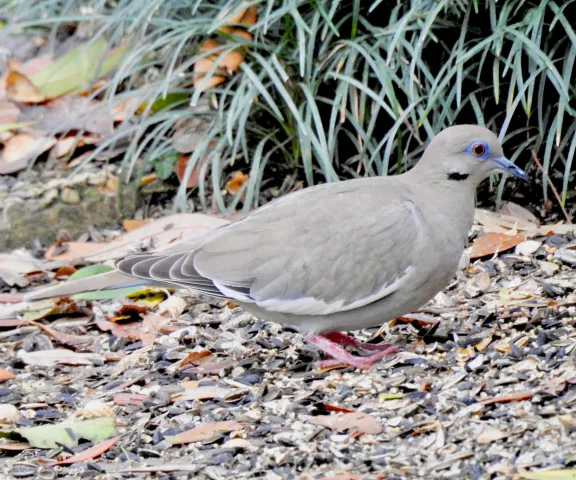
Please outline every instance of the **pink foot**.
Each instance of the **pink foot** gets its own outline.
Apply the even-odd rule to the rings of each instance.
[[[389,344],[372,344],[359,341],[348,335],[338,332],[332,332],[322,336],[335,344],[343,346],[351,346],[368,351],[387,351],[395,345]]]
[[[356,368],[367,369],[371,367],[374,363],[390,354],[397,352],[399,350],[394,346],[390,346],[385,350],[369,356],[365,357],[354,355],[344,349],[344,348],[325,336],[311,336],[307,338],[308,342],[318,347],[325,353],[334,358],[323,361],[318,363],[319,368],[325,368],[340,363],[348,364]]]

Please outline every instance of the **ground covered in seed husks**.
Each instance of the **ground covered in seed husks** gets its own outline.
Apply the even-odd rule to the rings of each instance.
[[[576,461],[576,332],[574,325],[576,314],[576,241],[568,226],[536,227],[532,218],[516,209],[517,218],[479,212],[471,239],[474,244],[456,279],[429,304],[419,311],[370,331],[353,332],[359,339],[398,344],[403,351],[380,362],[367,372],[342,366],[321,372],[313,366],[320,352],[304,343],[298,332],[253,317],[231,303],[197,295],[192,292],[126,291],[106,299],[103,293],[26,306],[18,302],[24,288],[93,273],[102,266],[76,272],[82,262],[52,256],[50,261],[12,254],[4,260],[34,263],[11,280],[0,262],[2,313],[0,324],[0,421],[1,425],[0,466],[4,478],[155,478],[234,479],[238,478],[291,479],[384,479],[429,478],[478,479],[543,478],[525,473],[573,468]],[[72,243],[62,253],[76,249]]]

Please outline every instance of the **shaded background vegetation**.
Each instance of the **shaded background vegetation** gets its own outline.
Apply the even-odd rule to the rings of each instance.
[[[505,177],[491,180],[491,191],[482,195],[499,203],[504,196],[523,195],[526,202],[538,203],[551,197],[551,184],[556,186],[569,210],[574,180],[572,169],[576,146],[574,59],[576,52],[576,36],[571,19],[576,18],[576,2],[506,0],[481,2],[451,0],[398,2],[382,0],[314,1],[293,0],[213,1],[150,0],[20,1],[5,2],[0,13],[6,23],[3,34],[24,29],[48,31],[53,40],[89,23],[96,37],[106,37],[111,47],[127,45],[127,52],[112,78],[94,94],[108,99],[110,105],[132,96],[148,102],[136,121],[129,120],[95,152],[112,147],[122,138],[131,140],[130,148],[123,159],[125,180],[174,159],[174,135],[187,119],[200,120],[200,132],[187,139],[192,145],[186,172],[200,175],[199,196],[204,203],[209,195],[221,210],[251,209],[266,200],[261,191],[300,179],[307,185],[364,175],[381,175],[405,171],[418,157],[431,135],[454,123],[479,123],[499,133],[509,158],[527,169],[536,182],[524,187]],[[221,189],[229,172],[241,169],[249,178],[233,196]],[[252,5],[258,7],[255,22],[229,21]],[[244,59],[237,69],[219,69],[234,50]],[[179,189],[175,204],[183,208],[189,192],[184,181]],[[227,80],[203,92],[211,75],[220,74]],[[202,59],[209,60],[203,78],[193,68]],[[152,109],[155,99],[171,98],[164,109]],[[219,41],[211,49],[200,48],[208,38]],[[542,165],[542,170],[533,162],[532,149]]]

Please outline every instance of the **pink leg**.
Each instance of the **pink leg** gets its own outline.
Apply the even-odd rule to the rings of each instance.
[[[325,353],[334,358],[323,362],[319,362],[318,366],[321,368],[336,364],[336,362],[349,364],[357,368],[364,369],[370,368],[374,363],[388,355],[398,351],[397,347],[391,346],[386,350],[366,357],[357,356],[350,353],[341,346],[337,344],[328,338],[323,336],[307,336],[307,341],[321,349]]]
[[[344,346],[351,346],[365,350],[370,351],[386,351],[390,349],[394,345],[388,344],[372,344],[359,341],[348,335],[338,332],[332,332],[322,336],[330,341],[339,345]]]

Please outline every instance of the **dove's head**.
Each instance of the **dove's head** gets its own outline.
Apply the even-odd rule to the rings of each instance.
[[[420,163],[421,174],[429,175],[445,184],[445,181],[465,183],[477,185],[488,175],[496,171],[502,172],[524,180],[528,180],[527,174],[521,169],[508,160],[504,155],[501,143],[495,134],[483,127],[474,125],[460,125],[447,128],[434,137],[424,153]]]

